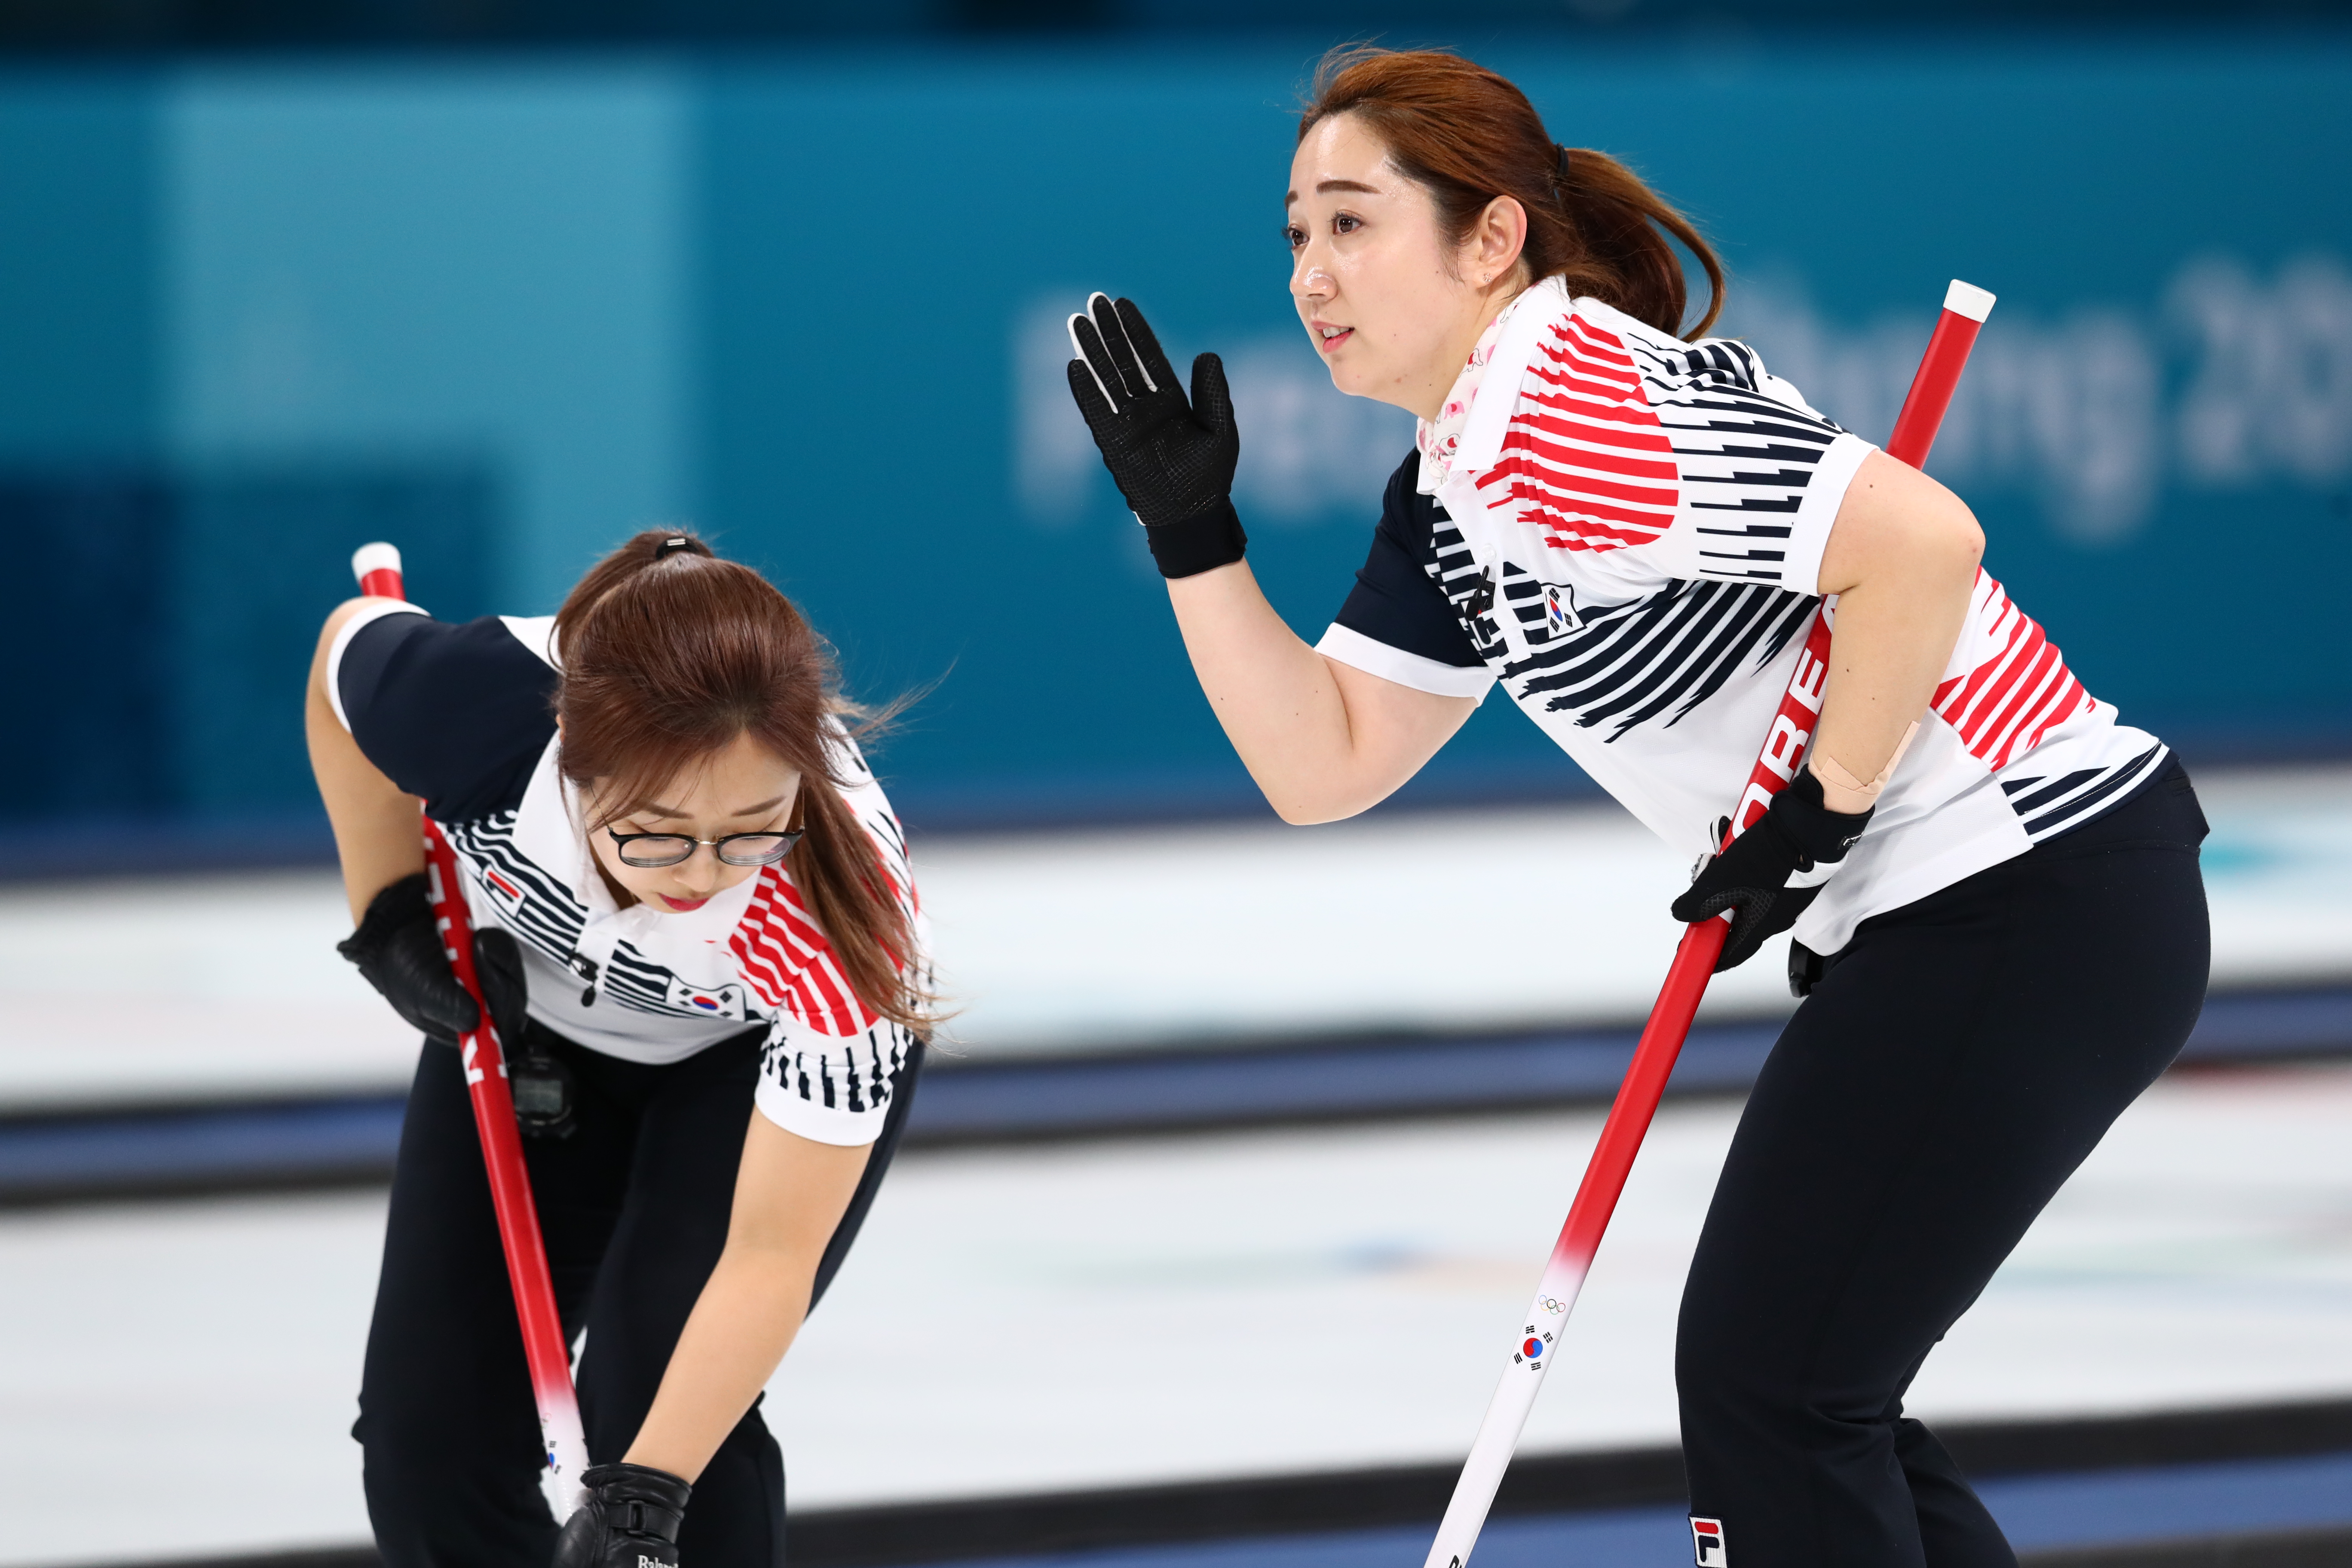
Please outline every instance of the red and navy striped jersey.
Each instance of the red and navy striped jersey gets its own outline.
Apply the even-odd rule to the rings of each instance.
[[[525,956],[531,1015],[578,1043],[634,1062],[671,1063],[751,1027],[767,1030],[757,1104],[779,1126],[821,1142],[852,1145],[875,1139],[912,1037],[868,1009],[854,992],[784,864],[768,868],[688,913],[618,907],[592,863],[576,793],[559,773],[552,701],[559,678],[551,618],[495,617],[447,626],[405,605],[379,604],[346,625],[331,648],[327,689],[338,713],[372,762],[404,790],[420,796],[457,852],[475,922],[513,931]],[[924,938],[904,832],[851,737],[839,733],[834,773]]]
[[[1676,340],[1590,298],[1572,300],[1555,279],[1524,295],[1493,343],[1441,482],[1413,453],[1391,479],[1368,564],[1318,648],[1332,658],[1420,690],[1480,698],[1496,683],[1595,780],[1669,842],[1695,856],[1712,848],[1714,826],[1738,800],[1819,610],[1819,565],[1845,489],[1871,447],[1813,409],[1740,342]],[[1920,732],[1882,798],[1870,830],[1795,930],[1817,952],[1836,952],[1862,918],[1913,900],[2111,809],[2157,775],[2167,750],[2086,692],[2042,630],[1980,573],[1970,613]]]

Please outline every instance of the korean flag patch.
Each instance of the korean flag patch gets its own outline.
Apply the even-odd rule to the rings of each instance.
[[[669,980],[666,998],[667,1005],[674,1009],[703,1016],[731,1021],[742,1021],[745,1017],[742,989],[740,985],[730,984],[708,989],[691,985],[673,975]]]
[[[1547,628],[1551,635],[1558,636],[1583,628],[1584,623],[1575,605],[1572,585],[1547,584],[1544,590],[1544,596]]]
[[[1722,1521],[1692,1516],[1690,1520],[1696,1568],[1727,1568],[1727,1550]]]

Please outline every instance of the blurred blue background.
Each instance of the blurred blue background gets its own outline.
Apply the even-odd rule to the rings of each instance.
[[[917,827],[1261,810],[1193,686],[1148,559],[1062,387],[1062,317],[1097,286],[1142,301],[1174,353],[1223,353],[1243,410],[1242,509],[1257,572],[1293,626],[1312,639],[1346,592],[1410,419],[1333,393],[1290,313],[1277,222],[1297,89],[1347,19],[1228,29],[1198,14],[1008,34],[883,6],[860,29],[759,27],[711,10],[700,39],[534,38],[527,17],[488,48],[103,48],[62,22],[0,66],[0,516],[14,589],[0,634],[22,721],[0,795],[22,867],[104,844],[145,860],[302,858],[326,846],[300,744],[299,688],[319,619],[349,591],[348,552],[374,537],[403,546],[412,595],[443,616],[550,611],[593,556],[635,527],[685,519],[777,578],[840,647],[853,691],[870,700],[935,682],[882,761]],[[1843,424],[1884,437],[1949,277],[2001,296],[1932,465],[1984,518],[1990,567],[2052,630],[2093,689],[2203,760],[2352,754],[2352,675],[2339,597],[2352,554],[2352,34],[2327,17],[2253,25],[1956,22],[1889,30],[1826,5],[1779,26],[1750,12],[1677,14],[1674,26],[1579,26],[1625,8],[1512,9],[1437,34],[1522,83],[1561,140],[1627,157],[1715,237],[1735,277],[1726,324]],[[1569,794],[1581,780],[1507,707],[1492,703],[1415,788],[1423,800]],[[350,12],[362,42],[405,39],[397,9]]]
[[[2352,0],[0,0],[0,654],[11,725],[0,764],[0,1469],[45,1503],[0,1542],[0,1568],[376,1568],[351,1423],[414,1037],[335,951],[351,921],[301,742],[303,677],[357,544],[397,542],[417,601],[446,617],[550,611],[596,555],[641,525],[690,521],[803,600],[865,699],[925,692],[877,760],[911,826],[954,1026],[859,1249],[778,1383],[802,1568],[1075,1543],[1060,1520],[1115,1520],[1122,1535],[1374,1524],[1442,1494],[1493,1373],[1483,1336],[1517,1309],[1671,945],[1675,858],[1613,808],[1438,811],[1303,834],[1275,831],[1194,687],[1149,559],[1066,396],[1063,318],[1097,286],[1139,299],[1176,355],[1223,353],[1242,407],[1240,502],[1260,579],[1310,639],[1347,593],[1411,421],[1334,393],[1290,310],[1278,223],[1298,92],[1324,49],[1349,39],[1455,46],[1524,84],[1560,140],[1628,158],[1714,236],[1734,277],[1726,324],[1837,420],[1883,438],[1952,277],[2000,295],[1931,464],[1984,518],[1990,562],[2098,693],[2188,752],[2209,810],[2215,996],[2186,1057],[2100,1151],[1925,1373],[1922,1410],[2022,1436],[1990,1494],[2026,1552],[2206,1534],[2070,1568],[2352,1561],[2352,659],[2342,647],[2352,515]],[[1549,1394],[1527,1448],[1595,1460],[1544,1505],[1666,1510],[1498,1521],[1481,1551],[1622,1565],[1678,1558],[1672,1304],[1747,1081],[1789,1000],[1771,955],[1718,980],[1579,1315],[1576,1384]],[[1489,702],[1400,805],[1559,800],[1591,787],[1507,704]],[[1411,1531],[1153,1546],[1156,1568],[1412,1563]],[[1528,867],[1540,919],[1486,921],[1475,868]],[[947,1279],[965,1354],[927,1353],[904,1309]],[[1001,837],[953,830],[1223,816],[1225,823]]]

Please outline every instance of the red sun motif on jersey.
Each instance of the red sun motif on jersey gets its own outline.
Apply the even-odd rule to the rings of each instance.
[[[1500,498],[1513,504],[1520,520],[1538,527],[1548,546],[1570,551],[1606,551],[1647,543],[1667,531],[1678,503],[1679,473],[1672,447],[1621,338],[1571,315],[1552,328],[1536,353],[1505,434],[1499,460],[1475,479],[1481,490],[1501,486]]]

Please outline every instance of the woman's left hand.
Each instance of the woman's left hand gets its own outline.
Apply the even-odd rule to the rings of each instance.
[[[1959,498],[1915,468],[1875,450],[1865,457],[1843,498],[1818,570],[1818,591],[1837,599],[1827,674],[1807,762],[1754,826],[1707,862],[1693,886],[1672,905],[1674,918],[1689,923],[1730,910],[1733,925],[1715,970],[1727,971],[1751,958],[1767,938],[1790,929],[1859,837],[1928,706],[1969,612],[1983,542],[1982,532]],[[1824,779],[1838,786],[1825,797]]]
[[[691,1489],[688,1482],[665,1471],[639,1465],[625,1463],[591,1467],[582,1477],[588,1496],[560,1531],[551,1568],[678,1568],[677,1538]]]
[[[1768,811],[1754,826],[1708,860],[1692,885],[1670,908],[1675,919],[1690,924],[1731,910],[1733,925],[1714,972],[1731,970],[1753,956],[1768,938],[1790,929],[1864,830],[1873,813],[1846,814],[1826,810],[1821,781],[1806,766],[1773,800]]]

